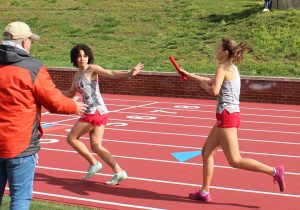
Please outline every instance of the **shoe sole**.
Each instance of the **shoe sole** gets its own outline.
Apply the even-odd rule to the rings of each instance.
[[[124,178],[119,179],[119,180],[116,184],[110,183],[109,182],[111,181],[106,182],[107,185],[113,185],[113,186],[117,185],[121,182],[127,179],[128,177],[127,176]]]
[[[207,202],[211,201],[211,199],[205,200],[202,198],[198,196],[194,193],[190,193],[189,195],[189,199],[196,200],[200,201]]]

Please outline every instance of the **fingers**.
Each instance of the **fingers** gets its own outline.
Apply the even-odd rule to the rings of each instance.
[[[187,73],[184,69],[183,69],[180,68],[180,72],[182,72],[186,77]]]
[[[138,63],[140,64],[137,64],[134,68],[131,73],[132,76],[134,76],[141,72],[143,70],[144,66],[144,64],[142,63]]]
[[[87,109],[87,105],[81,102],[76,102],[77,108],[77,114],[79,114],[84,113]]]

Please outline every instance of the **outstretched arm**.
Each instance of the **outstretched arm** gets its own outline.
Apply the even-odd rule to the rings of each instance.
[[[143,69],[144,65],[142,63],[138,63],[132,70],[111,70],[105,69],[97,65],[92,65],[92,66],[93,73],[95,73],[101,76],[106,77],[113,79],[117,79],[126,78],[126,76],[129,80],[132,76],[133,77],[140,73]]]

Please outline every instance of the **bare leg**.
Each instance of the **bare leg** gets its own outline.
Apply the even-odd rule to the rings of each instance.
[[[257,172],[261,172],[272,176],[274,172],[272,167],[269,166],[257,161],[253,159],[246,158],[242,158],[240,155],[239,147],[238,143],[237,130],[236,128],[216,128],[216,136],[219,141],[221,145],[225,155],[230,165],[235,168],[239,168],[251,171]]]
[[[203,165],[203,183],[202,190],[206,191],[207,192],[209,191],[209,187],[211,183],[212,178],[214,169],[214,157],[213,157],[215,152],[218,148],[219,146],[219,142],[217,141],[216,134],[216,127],[214,126],[210,132],[210,133],[203,147],[202,153]]]
[[[105,126],[103,125],[100,126],[94,126],[92,130],[90,131],[90,135],[91,147],[94,152],[100,156],[102,160],[106,162],[112,169],[115,173],[123,172],[121,168],[112,156],[110,152],[104,147],[102,145],[102,141],[104,133]]]
[[[93,155],[90,152],[84,143],[82,143],[79,139],[80,137],[91,130],[92,127],[93,126],[88,123],[80,122],[79,121],[75,123],[75,124],[68,135],[67,140],[70,145],[81,155],[91,164],[89,165],[94,165],[98,162],[97,161]]]

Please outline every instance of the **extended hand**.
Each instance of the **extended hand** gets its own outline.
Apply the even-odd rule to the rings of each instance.
[[[79,102],[75,101],[75,102],[77,106],[77,114],[80,114],[85,112],[87,108],[87,105],[81,102]]]
[[[131,69],[130,76],[134,76],[138,74],[143,70],[144,66],[142,63],[137,64],[132,70]]]

